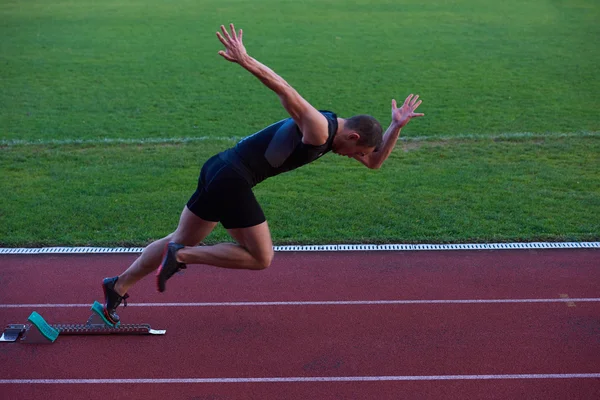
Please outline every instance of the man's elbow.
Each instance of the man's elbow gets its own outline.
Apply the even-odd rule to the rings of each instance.
[[[373,170],[377,170],[381,168],[382,163],[372,161],[366,164],[365,164],[368,168]]]
[[[368,161],[364,164],[370,169],[371,169],[375,170],[380,169],[382,165],[384,160],[379,157],[374,156],[374,154],[373,154],[365,160]]]

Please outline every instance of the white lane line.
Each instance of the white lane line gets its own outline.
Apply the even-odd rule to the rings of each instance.
[[[579,379],[600,378],[600,373],[575,373],[571,374],[517,374],[495,375],[442,375],[420,376],[366,376],[300,377],[274,377],[252,378],[181,378],[159,379],[0,379],[0,384],[162,384],[166,383],[175,384],[204,383],[279,383],[302,382],[353,382],[376,381],[424,381],[447,380],[495,380],[518,379]]]
[[[340,305],[400,305],[423,304],[485,304],[508,303],[553,303],[600,302],[600,298],[553,298],[549,299],[476,299],[454,300],[368,300],[346,301],[282,301],[260,302],[205,302],[173,303],[128,303],[127,306],[138,307],[256,307],[279,306]],[[84,307],[89,308],[91,303],[54,304],[46,303],[38,304],[0,304],[0,309],[15,308],[77,308]]]
[[[318,245],[299,245],[273,246],[275,252],[337,252],[360,251],[438,251],[461,250],[530,250],[559,249],[600,249],[600,242],[523,242],[521,243],[483,243],[461,244],[384,244],[380,245],[370,244],[340,244]],[[83,247],[48,247],[44,248],[0,248],[0,254],[21,255],[48,254],[136,254],[144,250],[140,247],[125,248]]]

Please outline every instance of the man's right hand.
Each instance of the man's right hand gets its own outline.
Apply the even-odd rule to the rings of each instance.
[[[401,128],[405,126],[411,119],[424,116],[424,113],[415,113],[415,111],[422,102],[421,100],[417,101],[419,97],[417,94],[413,99],[414,94],[410,94],[400,108],[397,108],[397,104],[395,99],[392,100],[392,120],[397,126]]]
[[[219,51],[218,53],[227,60],[242,65],[248,56],[242,41],[243,31],[240,29],[237,35],[233,23],[230,24],[231,36],[223,24],[221,27],[222,34],[218,32],[216,34],[218,38],[225,47],[226,51]]]

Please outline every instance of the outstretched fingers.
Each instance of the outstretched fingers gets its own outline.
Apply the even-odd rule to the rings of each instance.
[[[225,51],[222,50],[217,53],[226,59],[226,60],[235,62],[236,58],[232,54],[236,47],[241,45],[242,34],[242,30],[239,31],[239,37],[236,33],[235,28],[232,22],[229,26],[229,30],[222,24],[220,27],[221,32],[216,32],[217,37],[222,44],[225,48]]]
[[[417,101],[419,97],[419,95],[417,95],[411,100],[410,105],[411,107],[415,107],[414,106]]]
[[[224,25],[220,25],[222,26],[220,27],[223,34],[224,38],[226,38],[228,42],[231,41],[231,37],[228,32]]]
[[[226,47],[228,46],[228,43],[222,35],[218,32],[216,32],[216,34],[221,43]]]
[[[397,104],[395,99],[392,99],[392,115],[393,121],[401,127],[405,126],[412,118],[423,117],[425,113],[415,113],[415,110],[420,106],[422,102],[419,98],[420,95],[410,94],[405,100],[401,108],[397,108]]]

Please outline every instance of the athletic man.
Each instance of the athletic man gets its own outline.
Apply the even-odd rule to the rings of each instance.
[[[266,86],[278,95],[283,106],[292,118],[277,122],[242,140],[234,147],[212,157],[202,166],[197,189],[184,208],[176,231],[164,238],[150,244],[127,270],[117,277],[103,279],[103,288],[105,296],[104,313],[108,320],[114,323],[120,321],[115,309],[129,296],[125,293],[135,283],[158,268],[156,276],[159,291],[165,291],[165,282],[178,270],[186,268],[186,264],[204,264],[227,268],[260,270],[270,266],[274,254],[270,231],[262,210],[252,192],[252,187],[267,178],[299,167],[317,159],[329,151],[355,159],[371,169],[379,168],[394,148],[401,129],[413,118],[424,115],[414,111],[421,103],[417,96],[409,95],[400,109],[392,99],[392,123],[383,136],[381,125],[372,116],[362,115],[344,119],[329,111],[318,111],[283,79],[270,69],[248,55],[242,41],[242,29],[237,34],[232,23],[229,31],[223,26],[217,36],[226,49],[218,53],[228,61],[238,64],[255,76]],[[219,221],[237,243],[223,243],[212,246],[197,246],[215,227]]]

